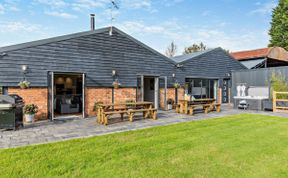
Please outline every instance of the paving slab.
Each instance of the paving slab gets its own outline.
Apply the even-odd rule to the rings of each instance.
[[[52,121],[42,121],[32,124],[26,125],[18,130],[14,131],[0,130],[0,148],[8,148],[24,146],[38,144],[48,143],[72,139],[78,138],[82,138],[126,131],[135,130],[165,125],[169,125],[183,122],[187,122],[200,120],[217,118],[232,115],[244,113],[250,113],[267,115],[274,116],[278,116],[288,118],[288,114],[284,113],[278,113],[258,111],[249,111],[237,110],[228,105],[224,105],[220,113],[215,112],[211,112],[207,114],[202,113],[198,113],[192,116],[182,114],[178,114],[173,111],[159,111],[158,120],[144,119],[139,115],[134,122],[130,122],[127,120],[113,123],[107,126],[104,126],[96,123],[96,118],[94,117],[83,119],[77,118],[65,120],[65,119],[58,120]]]

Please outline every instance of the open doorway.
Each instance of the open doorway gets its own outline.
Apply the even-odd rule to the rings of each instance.
[[[152,76],[147,75],[145,76],[141,75],[143,76],[138,76],[137,81],[137,101],[146,101],[154,103],[154,107],[157,109],[161,109],[159,108],[166,110],[166,99],[167,83],[167,79],[166,77]],[[161,89],[163,95],[161,101],[160,95],[160,91]],[[160,107],[160,102],[163,102],[163,107]]]
[[[155,78],[149,77],[145,77],[144,80],[144,101],[154,102],[155,100]]]
[[[85,116],[84,111],[84,84],[85,79],[83,74],[65,73],[55,73],[53,72],[49,75],[51,76],[49,88],[49,111],[50,119],[61,118],[66,118],[74,116],[83,117]]]

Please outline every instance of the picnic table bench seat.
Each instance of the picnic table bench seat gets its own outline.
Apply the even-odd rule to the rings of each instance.
[[[175,112],[178,113],[180,113],[180,104],[177,103],[176,105],[175,103],[173,107],[175,108]]]
[[[189,115],[193,115],[194,113],[195,108],[200,107],[202,107],[204,111],[205,115],[206,114],[208,113],[211,106],[210,104],[199,104],[197,105],[190,105],[189,110]]]
[[[152,117],[153,120],[156,120],[157,118],[157,109],[150,108],[148,109],[140,109],[134,110],[132,109],[128,110],[128,115],[130,123],[131,122],[133,122],[135,113],[137,113],[142,112],[144,117],[145,118]]]
[[[221,104],[219,103],[216,103],[212,104],[213,110],[217,109],[215,110],[218,112],[222,111],[221,110]]]
[[[124,114],[128,114],[129,113],[125,110],[120,110],[116,111],[113,111],[103,112],[103,119],[105,119],[101,122],[105,122],[102,124],[107,125],[108,124],[109,116],[117,114],[120,114],[121,116],[121,120],[123,120]]]

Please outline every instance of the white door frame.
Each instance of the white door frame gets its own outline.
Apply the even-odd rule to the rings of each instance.
[[[54,120],[55,119],[54,108],[55,100],[54,93],[54,89],[55,73],[58,74],[56,73],[70,74],[68,73],[73,74],[77,74],[82,75],[82,116],[84,119],[86,115],[85,110],[85,89],[86,85],[85,87],[86,81],[86,75],[85,73],[67,72],[52,72],[49,74],[47,75],[51,75],[51,100],[53,100],[49,102],[51,102],[51,120]],[[50,112],[49,110],[48,112]],[[50,100],[50,97],[49,98]]]

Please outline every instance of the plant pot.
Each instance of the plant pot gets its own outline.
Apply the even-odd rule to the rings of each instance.
[[[25,114],[25,116],[26,120],[24,120],[28,123],[33,123],[34,122],[34,118],[35,114],[31,115],[29,114]]]
[[[20,88],[23,89],[28,89],[28,87],[23,85],[20,85]]]
[[[168,106],[167,104],[168,110],[172,110],[173,109],[173,105],[172,104],[168,104]]]
[[[121,86],[118,84],[114,84],[114,88],[117,89]]]

